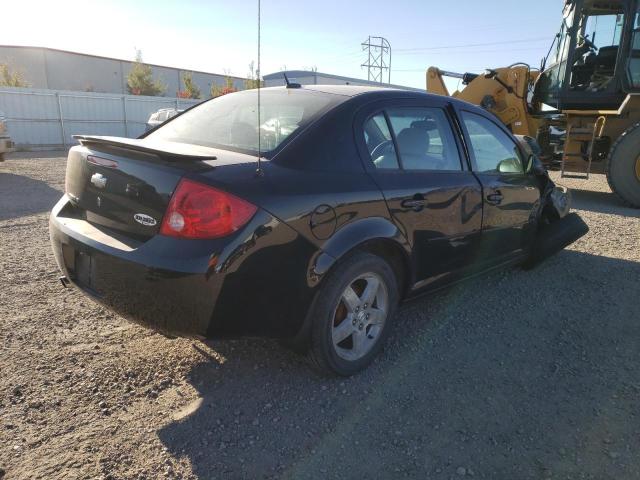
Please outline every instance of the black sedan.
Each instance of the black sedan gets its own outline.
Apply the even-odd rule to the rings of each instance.
[[[70,282],[101,303],[132,320],[172,334],[206,337],[249,335],[277,337],[307,350],[320,368],[346,376],[370,364],[392,329],[395,309],[404,298],[441,288],[492,268],[531,260],[545,225],[562,224],[552,202],[559,195],[533,155],[488,112],[454,99],[392,89],[337,86],[296,87],[262,89],[259,115],[256,90],[219,97],[192,108],[139,139],[81,136],[68,155],[65,194],[52,211],[50,222],[51,243],[65,284]]]

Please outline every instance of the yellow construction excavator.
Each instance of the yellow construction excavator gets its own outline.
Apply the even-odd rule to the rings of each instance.
[[[426,73],[427,91],[434,93],[453,96],[481,106],[494,114],[517,135],[524,135],[536,139],[541,159],[548,164],[557,166],[561,171],[561,176],[588,179],[591,173],[605,173],[612,191],[629,205],[640,209],[640,0],[565,0],[562,24],[540,69],[533,69],[524,63],[488,70],[483,74],[447,72],[431,66]],[[444,82],[445,77],[458,78],[466,87],[451,94]]]

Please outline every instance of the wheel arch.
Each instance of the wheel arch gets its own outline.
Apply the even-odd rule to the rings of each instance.
[[[322,247],[328,258],[316,263],[316,269],[321,263],[323,267],[315,272],[323,278],[338,263],[355,251],[365,251],[379,256],[390,263],[398,279],[402,294],[406,293],[407,288],[412,284],[414,273],[411,263],[411,248],[404,235],[391,220],[380,217],[369,217],[351,223],[338,230]]]
[[[363,251],[377,256],[388,262],[392,268],[398,281],[400,297],[404,298],[413,282],[413,272],[409,255],[403,247],[398,243],[392,240],[384,238],[378,238],[364,242],[345,254],[345,256],[350,254],[355,251]]]
[[[339,230],[322,246],[322,252],[316,257],[312,269],[312,276],[318,279],[316,291],[312,305],[315,301],[325,278],[339,264],[355,252],[362,251],[374,254],[388,262],[396,275],[399,283],[400,299],[404,298],[413,284],[414,270],[411,265],[411,248],[404,235],[390,220],[380,217],[370,217],[350,223]],[[308,314],[296,336],[286,341],[287,345],[298,351],[306,350],[312,319]]]

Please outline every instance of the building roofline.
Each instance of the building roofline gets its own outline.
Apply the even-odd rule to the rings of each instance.
[[[302,76],[307,76],[320,75],[336,79],[343,80],[349,80],[366,81],[368,80],[353,78],[355,77],[349,77],[315,71],[295,70],[283,70],[285,71],[280,71],[269,74],[263,76],[263,79],[275,79],[284,78],[285,73],[289,76],[293,75]]]
[[[0,44],[0,48],[9,48],[32,49],[46,50],[50,51],[70,54],[88,57],[122,62],[135,63],[135,60],[130,60],[112,57],[91,54],[67,50],[58,49],[47,47],[27,45],[6,45]],[[153,67],[166,68],[188,72],[219,76],[222,77],[228,77],[239,80],[246,80],[248,77],[242,77],[217,73],[183,68],[179,67],[155,64],[144,62],[145,65],[148,65]]]
[[[321,76],[339,80],[357,82],[364,82],[368,85],[374,87],[382,87],[416,91],[423,92],[424,89],[400,85],[375,82],[369,80],[326,73],[316,71],[294,70],[286,70],[269,74],[262,76],[263,80],[284,79],[285,72],[290,80],[296,79],[296,76]]]

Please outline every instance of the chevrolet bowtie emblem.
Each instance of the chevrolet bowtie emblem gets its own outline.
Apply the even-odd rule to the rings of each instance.
[[[105,187],[107,182],[107,178],[103,175],[99,173],[94,173],[96,174],[93,174],[90,181],[96,187],[101,189]]]

